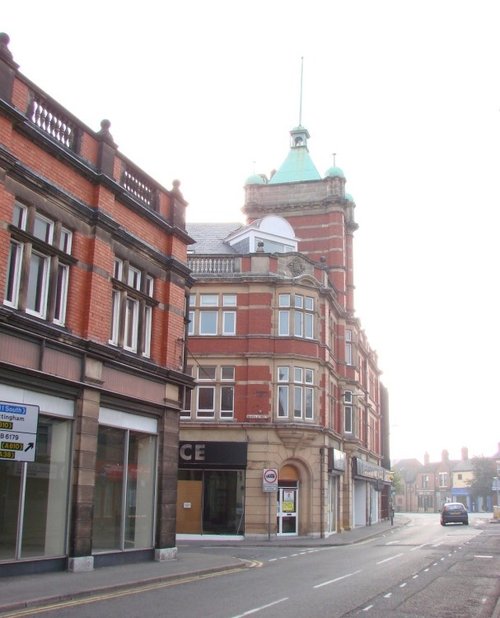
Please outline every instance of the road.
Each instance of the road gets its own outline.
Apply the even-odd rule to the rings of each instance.
[[[256,566],[238,572],[202,578],[188,578],[182,582],[165,582],[128,591],[75,601],[59,609],[33,610],[33,616],[40,614],[47,617],[91,617],[122,618],[126,617],[171,618],[241,618],[245,616],[260,618],[330,618],[360,616],[372,618],[484,618],[500,616],[498,601],[500,593],[500,525],[490,524],[479,516],[472,515],[470,526],[453,525],[440,527],[437,515],[413,515],[411,523],[384,536],[349,546],[326,546],[306,548],[266,546],[256,547],[208,547],[204,550],[230,554],[249,561]]]

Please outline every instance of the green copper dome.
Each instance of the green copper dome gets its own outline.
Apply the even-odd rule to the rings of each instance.
[[[332,166],[326,171],[325,176],[326,177],[335,177],[346,178],[342,169],[336,166]]]
[[[312,180],[320,180],[321,177],[312,160],[306,148],[295,148],[291,150],[284,162],[278,170],[272,177],[269,182],[271,184],[297,182]]]
[[[269,180],[269,184],[276,184],[298,182],[313,180],[320,180],[321,177],[312,160],[309,154],[307,146],[307,140],[309,136],[308,130],[300,125],[290,131],[291,141],[291,145],[290,150],[285,160],[279,169]]]
[[[267,181],[263,175],[257,174],[253,174],[247,178],[245,182],[245,186],[250,185],[258,185],[267,184]]]

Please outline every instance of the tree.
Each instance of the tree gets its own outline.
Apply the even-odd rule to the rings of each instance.
[[[404,481],[401,476],[400,472],[398,470],[394,470],[391,472],[392,476],[392,486],[395,494],[404,494]]]
[[[470,482],[471,494],[477,505],[479,497],[483,499],[483,504],[486,504],[487,500],[487,496],[490,496],[492,492],[492,485],[493,479],[496,475],[496,469],[495,462],[492,458],[476,457],[472,459],[474,479]]]

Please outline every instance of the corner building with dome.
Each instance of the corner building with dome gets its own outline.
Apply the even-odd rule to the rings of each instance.
[[[355,202],[345,191],[345,174],[335,165],[322,176],[315,166],[308,151],[309,132],[301,125],[290,131],[291,141],[287,158],[270,178],[257,174],[246,179],[243,211],[247,223],[187,223],[187,231],[195,242],[188,250],[188,262],[194,282],[189,299],[186,368],[196,382],[193,390],[187,390],[181,410],[177,507],[177,538],[207,535],[265,538],[272,536],[300,536],[323,537],[383,520],[389,516],[390,472],[387,392],[381,381],[376,351],[371,348],[354,309],[353,237],[357,227],[354,216]]]

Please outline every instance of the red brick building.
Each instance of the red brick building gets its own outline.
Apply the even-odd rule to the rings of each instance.
[[[389,486],[388,397],[381,383],[377,358],[355,314],[353,271],[354,201],[345,191],[345,176],[339,168],[330,168],[322,178],[308,154],[308,131],[301,126],[291,130],[291,147],[285,162],[270,179],[258,174],[246,180],[244,212],[248,224],[192,223],[187,229],[195,241],[187,258],[195,281],[190,298],[190,316],[187,363],[196,384],[181,413],[177,529],[179,534],[223,534],[252,536],[299,535],[325,536],[388,517]]]
[[[187,263],[187,246],[191,241],[185,230],[185,203],[176,182],[170,191],[162,187],[118,151],[105,120],[95,133],[19,72],[9,50],[7,35],[0,35],[0,361],[0,572],[11,574],[52,569],[88,570],[96,566],[153,558],[160,560],[175,556],[175,517],[178,447],[178,418],[182,391],[192,381],[184,372],[185,292],[191,281]]]

